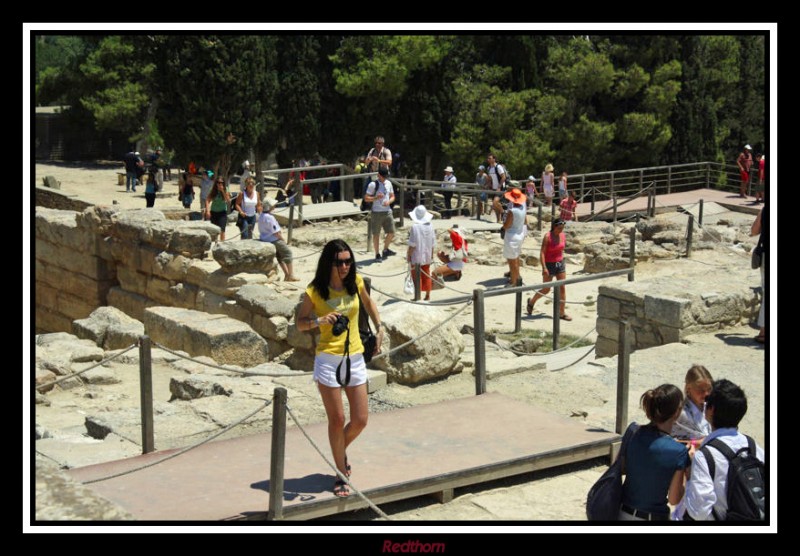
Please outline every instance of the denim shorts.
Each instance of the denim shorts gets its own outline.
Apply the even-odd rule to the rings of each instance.
[[[554,262],[545,262],[549,274],[552,276],[556,276],[557,274],[566,273],[564,259]]]

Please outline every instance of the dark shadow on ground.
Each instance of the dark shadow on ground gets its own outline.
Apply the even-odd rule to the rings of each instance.
[[[333,485],[335,480],[334,476],[329,474],[314,473],[300,478],[289,478],[284,480],[283,491],[283,499],[287,501],[291,501],[299,499],[301,501],[308,501],[318,498],[314,495],[326,492],[332,492]],[[251,488],[269,492],[270,486],[270,480],[265,480],[251,484]]]
[[[754,338],[756,334],[751,335],[719,333],[714,335],[725,343],[734,346],[743,346],[763,349],[765,345],[755,341]]]

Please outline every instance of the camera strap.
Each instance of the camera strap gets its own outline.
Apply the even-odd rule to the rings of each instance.
[[[342,359],[337,366],[336,373],[336,379],[338,384],[343,387],[348,386],[351,378],[351,362],[349,352],[349,345],[350,327],[348,322],[345,340],[345,345],[344,354]],[[340,371],[342,364],[346,359],[346,372],[344,381],[343,383],[340,377]]]

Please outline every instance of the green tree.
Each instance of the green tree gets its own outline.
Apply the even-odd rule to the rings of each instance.
[[[240,163],[264,137],[276,133],[278,120],[275,114],[275,98],[277,86],[274,36],[167,36],[159,37],[159,49],[163,54],[161,73],[171,78],[158,81],[158,96],[160,100],[158,116],[161,131],[167,144],[176,152],[175,161],[186,165],[190,161],[214,169],[219,175],[228,176],[234,163]]]

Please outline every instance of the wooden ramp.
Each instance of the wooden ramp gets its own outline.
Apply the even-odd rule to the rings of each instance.
[[[362,212],[358,204],[346,201],[331,202],[312,204],[314,203],[304,204],[302,208],[303,213],[302,217],[304,221],[310,221],[359,216]],[[287,207],[276,208],[272,213],[281,226],[288,225],[290,209]],[[294,207],[293,219],[296,226],[300,223],[300,219],[298,207]]]
[[[426,494],[437,494],[447,501],[455,488],[611,454],[621,438],[614,432],[589,428],[580,422],[551,414],[499,394],[488,394],[370,415],[369,425],[348,451],[353,484],[376,505]],[[270,433],[210,442],[164,462],[120,477],[86,485],[102,496],[116,503],[141,520],[208,520],[267,519],[269,500]],[[367,503],[354,493],[343,499],[332,495],[334,474],[291,420],[287,431],[283,504],[283,519],[309,519],[367,507]],[[138,468],[178,451],[170,450],[67,471],[75,480],[83,482]],[[303,427],[326,457],[330,459],[326,422]]]

